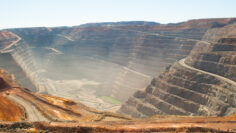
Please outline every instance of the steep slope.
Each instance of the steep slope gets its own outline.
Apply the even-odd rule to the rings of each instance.
[[[210,41],[214,43],[213,44],[209,44],[205,51],[199,52],[196,51],[198,50],[193,50],[191,55],[187,58],[186,62],[187,64],[199,69],[209,72],[214,73],[219,75],[230,79],[234,81],[236,81],[236,33],[236,24],[232,24],[223,28],[214,29],[207,32],[204,38],[206,40],[212,40]]]
[[[0,95],[1,101],[0,116],[0,131],[3,132],[79,132],[83,133],[100,132],[167,132],[221,132],[235,131],[236,118],[234,116],[230,117],[194,117],[158,116],[146,119],[134,119],[110,112],[102,112],[88,107],[80,103],[66,99],[47,95],[41,95],[31,92],[31,91],[16,84],[14,79],[5,70],[1,69],[0,76],[0,88],[1,90]]]
[[[219,27],[208,30],[204,36],[202,41],[198,41],[195,47],[187,58],[181,60],[166,68],[164,72],[152,80],[151,84],[144,90],[136,92],[121,108],[120,112],[127,114],[133,117],[148,117],[156,114],[183,115],[199,115],[216,116],[231,115],[236,112],[236,88],[235,77],[236,79],[235,70],[235,40],[235,24],[230,24],[219,28]]]
[[[16,62],[30,79],[31,82],[38,92],[52,94],[56,96],[60,96],[74,100],[80,101],[91,107],[103,110],[117,109],[121,105],[115,103],[125,102],[134,92],[147,86],[153,77],[160,73],[165,67],[176,61],[186,57],[190,52],[198,40],[196,39],[201,39],[207,30],[212,27],[219,27],[232,22],[236,19],[207,19],[205,20],[194,20],[176,24],[169,24],[165,25],[149,22],[127,22],[111,23],[91,24],[73,27],[39,28],[30,28],[10,29],[8,30],[20,36],[22,39],[14,48],[11,55]],[[108,97],[115,100],[104,99],[104,97]],[[27,88],[33,88],[28,85]],[[119,102],[113,103],[114,100]]]
[[[11,32],[4,31],[0,31],[0,67],[5,69],[9,72],[13,74],[14,74],[14,78],[16,78],[18,83],[23,86],[26,87],[30,88],[34,91],[36,90],[35,87],[30,80],[27,75],[17,63],[13,58],[11,54],[11,52],[14,50],[12,49],[21,39],[21,38],[15,34],[14,34]]]
[[[17,41],[17,38],[13,33],[5,31],[1,31],[0,34],[0,49],[3,50],[8,48],[10,44],[15,43],[13,42]],[[2,51],[1,52],[2,54]]]
[[[0,70],[0,101],[1,99],[0,106],[0,120],[5,121],[17,121],[24,120],[25,118],[24,112],[22,108],[10,100],[3,96],[3,93],[7,93],[8,94],[9,89],[11,89],[12,80],[14,80],[12,75],[11,75],[7,72],[1,69]]]
[[[0,95],[1,101],[0,106],[1,104],[0,113],[0,120],[5,121],[24,121],[24,120],[32,122],[35,121],[61,121],[65,122],[78,121],[88,122],[89,121],[96,121],[119,120],[126,120],[130,118],[114,113],[98,111],[80,103],[76,102],[70,100],[52,96],[46,95],[40,95],[33,92],[26,88],[24,88],[17,84],[12,76],[4,70],[0,68],[0,91],[1,89]]]
[[[119,114],[108,112],[98,111],[83,104],[71,100],[53,96],[34,93],[30,90],[19,85],[16,80],[15,76],[0,68],[0,97],[1,101],[0,106],[0,132],[83,132],[81,133],[92,132],[234,132],[236,120],[235,116],[227,117],[199,117],[161,116],[155,116],[151,118],[143,119],[134,119]],[[14,51],[3,50],[5,54],[11,51],[11,57],[15,57],[16,61],[25,63],[20,67],[26,70],[29,68],[30,71],[25,72],[25,73],[34,71],[31,66],[33,62],[30,62],[35,58],[26,58],[31,55],[27,52],[29,45],[23,42],[24,40],[8,48],[19,48]],[[150,114],[150,107],[154,107],[150,104],[146,104],[144,105],[138,105],[139,109],[145,109],[146,114]],[[202,71],[186,64],[182,59],[178,64],[183,66],[180,69],[184,66],[191,70],[194,69]],[[135,94],[138,97],[143,96],[143,93],[139,92]],[[12,41],[8,41],[4,47],[10,46],[8,44],[13,44]],[[31,83],[39,83],[43,80],[37,81],[31,81]],[[44,82],[45,86],[49,86],[48,82]],[[141,100],[133,99],[137,102],[141,102]],[[17,59],[15,55],[21,55]],[[152,84],[157,83],[154,79]],[[173,111],[176,108],[170,107]],[[1,64],[9,61],[5,60]],[[203,72],[208,76],[208,72]],[[32,77],[33,73],[27,77]],[[221,86],[221,81],[219,81],[219,86]],[[152,91],[149,87],[148,91]],[[179,109],[180,112],[184,110]]]

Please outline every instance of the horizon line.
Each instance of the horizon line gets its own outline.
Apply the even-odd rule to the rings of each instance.
[[[77,24],[73,25],[63,25],[47,26],[46,25],[40,26],[41,25],[35,26],[28,26],[16,27],[12,27],[0,28],[0,30],[16,29],[34,28],[50,28],[65,27],[74,27],[88,24],[92,24],[107,23],[112,23],[127,22],[150,22],[154,23],[152,22],[162,25],[174,24],[187,22],[189,21],[200,20],[215,19],[233,19],[235,18],[236,20],[236,17],[214,17],[216,18],[212,17],[213,18],[208,17],[210,18],[199,18],[189,19],[181,21],[174,22],[162,23],[157,21],[135,20],[115,21],[104,21],[98,22],[100,21],[94,22],[89,22],[83,23],[76,25]]]

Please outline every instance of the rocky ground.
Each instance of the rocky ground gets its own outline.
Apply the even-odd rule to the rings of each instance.
[[[2,107],[0,113],[12,115],[8,117],[0,117],[1,120],[8,121],[14,121],[12,122],[0,122],[0,131],[3,132],[79,132],[83,133],[88,132],[158,132],[196,132],[194,131],[203,132],[222,132],[235,131],[236,118],[235,116],[227,117],[191,117],[177,116],[157,115],[147,119],[135,119],[118,114],[107,112],[103,112],[90,108],[83,104],[66,99],[52,96],[36,94],[25,88],[23,88],[14,83],[14,81],[5,70],[1,70],[0,76],[2,80],[1,85],[1,91],[0,95],[2,98],[0,103],[4,103],[8,102],[8,107]],[[15,110],[13,114],[9,114],[11,109]],[[17,107],[20,113],[16,113]]]
[[[120,112],[135,117],[149,117],[155,114],[168,115],[194,115],[217,116],[233,115],[236,111],[236,106],[235,102],[236,96],[236,74],[235,55],[236,51],[235,46],[236,46],[235,37],[236,37],[235,24],[231,24],[221,27],[213,28],[208,30],[201,40],[197,42],[190,55],[186,58],[178,61],[166,68],[164,72],[157,77],[153,79],[150,85],[144,90],[136,92],[121,108]]]
[[[46,28],[24,29],[18,29],[12,30],[24,39],[20,40],[14,33],[3,31],[0,35],[2,54],[7,55],[13,47],[17,48],[10,56],[21,69],[16,69],[23,72],[24,79],[20,82],[31,86],[33,85],[36,89],[22,87],[17,81],[16,77],[7,71],[1,68],[0,73],[0,132],[117,132],[236,132],[235,88],[235,41],[236,35],[234,19],[214,19],[210,20],[194,20],[176,25],[161,25],[157,24],[153,25],[115,25],[106,26],[106,24],[99,25],[91,28],[86,26],[69,28],[56,28],[52,29]],[[41,53],[33,53],[35,47],[40,49],[51,44],[57,44],[57,47],[46,47],[45,50],[48,50],[57,55],[68,52],[75,54],[77,53],[71,49],[79,49],[82,53],[86,50],[97,55],[83,58],[92,59],[82,70],[92,70],[96,67],[92,67],[88,64],[95,62],[99,71],[95,71],[95,76],[90,73],[80,73],[91,77],[95,80],[82,79],[76,80],[69,76],[69,70],[63,71],[65,76],[69,80],[64,80],[59,73],[53,73],[45,74],[45,71],[52,70],[52,68],[44,69],[38,69],[37,63],[54,63],[58,65],[58,69],[65,70],[61,68],[66,67],[66,59],[60,58],[51,62],[35,60],[37,58],[27,58]],[[96,75],[103,72],[107,72],[108,76],[103,77],[111,80],[115,79],[112,91],[107,92],[110,96],[119,98],[125,94],[135,92],[120,109],[119,113],[115,113],[107,111],[100,111],[87,106],[94,106],[108,109],[109,110],[116,110],[117,108],[100,100],[99,91],[95,92],[90,85],[98,85],[102,82]],[[156,61],[160,61],[162,68],[167,66],[165,70],[152,80],[149,86],[144,89],[140,88],[135,88],[138,81],[148,81],[154,73],[154,68],[160,66]],[[101,56],[107,48],[108,44],[114,44],[114,53]],[[84,88],[77,90],[72,88],[83,85],[87,86],[89,91]],[[104,64],[112,67],[104,71]],[[81,46],[74,45],[74,41],[80,42]],[[56,63],[63,61],[65,66],[61,66]],[[74,96],[82,102],[71,100]],[[92,47],[97,43],[103,47]],[[100,93],[106,92],[109,88],[105,88]],[[54,74],[55,80],[48,78]],[[130,55],[128,57],[117,56],[117,55]],[[124,52],[128,48],[131,52]],[[118,73],[111,73],[114,69]],[[103,40],[105,35],[108,40]],[[4,55],[3,61],[7,61]],[[144,60],[150,59],[150,63]],[[33,92],[32,90],[41,92],[42,93]],[[12,66],[11,70],[17,67]],[[101,106],[96,102],[100,101]],[[40,37],[36,34],[40,32]],[[63,44],[64,51],[61,49]],[[109,58],[103,58],[109,55]],[[81,58],[80,63],[84,61]],[[14,63],[8,63],[7,66]],[[46,68],[50,66],[45,64]],[[128,90],[133,87],[132,91]],[[64,98],[59,97],[61,94]],[[126,37],[130,34],[130,38]],[[48,86],[51,90],[47,90]]]

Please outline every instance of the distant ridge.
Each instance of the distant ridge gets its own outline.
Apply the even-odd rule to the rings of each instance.
[[[89,23],[80,25],[80,27],[91,27],[106,26],[124,26],[135,25],[146,26],[150,26],[159,25],[161,24],[157,22],[141,21],[122,21],[118,22],[110,22],[94,23]]]

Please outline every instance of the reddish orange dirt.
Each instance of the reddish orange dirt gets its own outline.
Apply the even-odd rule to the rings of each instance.
[[[24,112],[18,105],[13,102],[9,100],[5,97],[3,95],[7,93],[8,95],[8,91],[10,88],[10,86],[8,82],[10,78],[10,76],[3,76],[8,73],[2,70],[1,69],[0,76],[0,120],[5,121],[19,121],[23,119],[25,119]]]
[[[1,31],[0,34],[0,39],[5,39],[12,38],[16,37],[10,32],[4,31]]]
[[[0,121],[1,119],[0,126],[6,128],[0,128],[0,131],[4,131],[13,130],[17,132],[33,131],[68,132],[84,132],[82,133],[91,132],[159,132],[210,132],[236,132],[236,114],[231,117],[221,117],[175,116],[154,116],[150,118],[142,119],[133,119],[122,115],[109,112],[101,112],[80,103],[70,100],[58,97],[38,94],[32,92],[28,89],[21,87],[14,82],[14,77],[2,69],[0,72],[0,87],[1,85],[0,94]],[[11,121],[19,122],[27,119],[24,111],[21,106],[16,104],[12,101],[8,99],[8,96],[14,96],[19,97],[30,103],[38,109],[40,113],[47,118],[50,122],[22,122],[19,124],[9,122]],[[10,129],[16,126],[20,126],[22,129]],[[2,122],[4,121],[9,121],[7,122]]]
[[[22,109],[14,103],[6,98],[2,96],[0,96],[0,120],[5,121],[19,121],[23,119],[24,119],[24,113]]]
[[[217,19],[217,18],[215,19],[204,19],[190,20],[185,22],[181,24],[175,25],[177,24],[171,25],[164,25],[164,24],[153,26],[136,26],[138,25],[130,26],[117,26],[117,28],[130,29],[135,30],[139,29],[138,30],[157,31],[162,31],[183,30],[187,29],[204,28],[210,27],[210,25],[213,21],[214,22],[225,24],[230,23],[230,21],[235,21],[236,19],[236,18],[227,18],[223,19],[221,18]]]
[[[37,94],[30,91],[29,89],[21,87],[15,83],[13,76],[8,73],[4,70],[1,70],[0,77],[3,80],[0,84],[2,87],[0,90],[1,91],[0,96],[6,96],[4,100],[2,101],[10,102],[12,101],[7,98],[11,97],[20,98],[32,104],[29,106],[33,106],[50,121],[80,121],[85,122],[98,121],[102,121],[111,120],[110,116],[111,118],[112,116],[112,120],[124,120],[131,119],[124,116],[113,113],[107,112],[101,112],[94,109],[88,107],[78,102],[74,102],[74,101],[58,97],[46,95]],[[18,106],[16,105],[11,107],[13,107],[17,106],[16,107],[20,108],[22,106]],[[8,109],[8,108],[4,106],[4,108]],[[6,120],[4,119],[0,119],[1,120]],[[14,121],[18,121],[20,120],[16,120]]]
[[[187,131],[194,132],[228,132],[226,131],[232,132],[236,132],[236,119],[232,117],[182,117],[172,116],[168,116],[164,118],[149,119],[137,120],[132,120],[123,122],[119,121],[113,122],[101,122],[97,123],[93,122],[89,123],[60,123],[56,122],[50,123],[37,123],[36,127],[38,130],[41,129],[48,129],[52,131],[69,131],[73,132],[77,131],[96,132],[159,132],[157,131],[164,132],[189,132]]]

